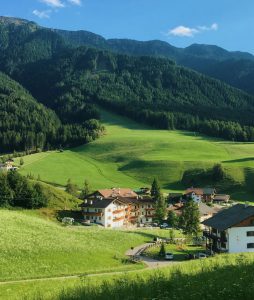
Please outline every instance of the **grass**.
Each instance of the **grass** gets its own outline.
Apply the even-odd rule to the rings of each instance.
[[[115,275],[92,277],[83,277],[76,279],[65,279],[41,282],[14,284],[8,284],[1,287],[0,299],[10,299],[14,300],[18,299],[35,300],[41,299],[46,300],[75,300],[83,299],[96,300],[113,300],[156,299],[201,300],[205,299],[212,300],[214,299],[225,300],[229,299],[236,300],[242,299],[249,300],[253,299],[254,287],[253,289],[254,271],[254,254],[240,254],[238,255],[224,255],[218,256],[204,260],[195,260],[176,264],[170,267],[164,268],[159,271],[153,270],[148,270],[136,271],[121,276]]]
[[[169,237],[168,230],[152,229],[148,230],[144,229],[136,230],[108,230],[98,227],[90,227],[80,226],[64,227],[55,222],[46,219],[41,216],[39,211],[16,211],[0,210],[0,254],[0,281],[17,280],[21,279],[51,277],[66,275],[96,273],[117,270],[128,270],[143,267],[139,265],[133,264],[126,262],[125,252],[131,248],[152,240],[154,236],[165,237]]]
[[[121,299],[131,300],[138,299],[176,299],[180,300],[213,299],[244,299],[248,300],[253,299],[253,294],[254,290],[253,283],[254,276],[253,255],[245,255],[239,256],[223,257],[179,264],[180,265],[156,272],[147,272],[142,275],[128,275],[112,280],[112,279],[105,281],[101,284],[94,285],[90,283],[81,285],[78,287],[62,292],[57,299],[62,300],[71,300],[88,299],[105,300],[110,299],[114,300]]]
[[[135,188],[150,184],[154,177],[158,177],[164,190],[181,190],[185,188],[181,181],[185,172],[200,169],[206,170],[210,168],[216,163],[222,163],[228,175],[228,180],[219,184],[219,192],[226,191],[230,192],[235,200],[252,200],[254,173],[254,143],[241,143],[229,142],[211,138],[190,132],[178,131],[155,130],[136,123],[126,118],[102,111],[102,119],[106,129],[106,135],[96,141],[84,146],[59,152],[40,153],[24,157],[25,164],[21,170],[22,175],[31,173],[35,176],[39,175],[43,181],[64,186],[69,178],[81,187],[85,179],[88,179],[94,189],[113,187],[128,187]],[[208,183],[202,181],[202,175],[197,179],[200,185]]]
[[[105,300],[110,299],[114,300],[123,299],[129,300],[140,299],[145,299],[149,300],[156,299],[179,299],[177,300],[218,299],[222,300],[231,299],[243,299],[248,300],[253,299],[254,285],[253,287],[254,274],[253,255],[231,256],[226,256],[218,258],[185,263],[180,264],[160,272],[148,272],[141,275],[130,275],[112,280],[105,281],[101,284],[94,285],[90,283],[81,285],[63,292],[56,298],[60,300],[71,300],[88,299]]]
[[[191,245],[187,244],[178,245],[174,244],[165,244],[165,248],[166,252],[173,253],[174,255],[174,261],[184,261],[187,253],[194,254],[196,254],[200,252],[205,252],[205,251],[204,247],[200,246]],[[146,255],[156,259],[160,259],[159,253],[160,249],[160,246],[156,246],[158,247],[152,247],[146,250]]]

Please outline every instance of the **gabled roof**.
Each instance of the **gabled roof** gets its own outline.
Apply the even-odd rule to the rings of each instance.
[[[105,198],[114,197],[114,198],[119,196],[122,197],[136,197],[138,196],[135,192],[128,188],[114,188],[110,189],[102,189],[97,191],[97,193],[98,193]]]
[[[197,195],[203,195],[204,193],[203,194],[203,189],[199,188],[188,188],[185,193],[188,194],[193,193],[193,192]]]
[[[221,211],[214,216],[208,219],[201,223],[209,227],[215,228],[216,229],[222,231],[233,226],[238,224],[244,220],[252,216],[254,216],[254,206],[247,206],[243,204],[238,204],[226,209]]]

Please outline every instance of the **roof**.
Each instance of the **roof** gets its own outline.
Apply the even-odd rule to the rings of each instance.
[[[101,194],[104,198],[115,197],[121,196],[122,197],[136,197],[138,196],[135,192],[128,188],[113,188],[111,189],[106,189],[98,190],[97,193]]]
[[[203,191],[204,195],[211,195],[215,193],[215,188],[203,188]]]
[[[214,216],[208,219],[203,222],[202,223],[207,226],[210,227],[217,229],[221,231],[231,227],[254,215],[254,206],[247,206],[243,204],[238,204],[226,209],[221,211]]]
[[[129,197],[131,198],[123,197],[118,197],[119,201],[122,202],[126,204],[136,204],[140,205],[148,203],[155,203],[156,201],[150,197],[141,197],[133,198]]]
[[[95,208],[100,208],[102,209],[107,207],[114,201],[116,200],[112,198],[110,199],[101,199],[103,200],[97,199],[96,198],[92,200],[87,200],[87,202],[84,201],[80,206],[80,207]]]
[[[189,194],[193,192],[198,195],[203,195],[204,194],[203,189],[199,188],[188,188],[185,192],[185,194]]]
[[[216,212],[218,211],[213,208],[209,206],[204,203],[200,202],[198,206],[200,215],[201,216],[212,214],[218,213]]]
[[[228,201],[230,199],[230,195],[218,194],[215,195],[213,200],[216,201]]]

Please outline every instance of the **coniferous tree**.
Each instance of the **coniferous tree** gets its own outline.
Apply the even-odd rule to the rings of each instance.
[[[159,198],[161,194],[160,187],[157,179],[155,178],[154,178],[151,188],[151,196],[155,199]]]
[[[91,190],[89,182],[86,180],[85,179],[84,185],[79,198],[83,200],[90,194]]]
[[[12,204],[13,194],[12,190],[10,188],[8,183],[7,176],[6,174],[0,174],[0,207],[6,207]]]

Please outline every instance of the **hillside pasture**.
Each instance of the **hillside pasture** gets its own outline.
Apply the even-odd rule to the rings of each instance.
[[[222,163],[228,178],[223,182],[216,183],[219,192],[229,192],[235,200],[251,200],[254,189],[251,183],[254,176],[254,143],[241,143],[229,142],[203,136],[193,132],[157,130],[139,124],[126,118],[102,110],[102,121],[106,129],[106,134],[101,138],[87,145],[72,149],[68,149],[63,152],[50,152],[36,154],[24,157],[25,164],[21,169],[21,173],[39,175],[43,181],[64,186],[69,178],[81,187],[85,179],[88,179],[93,188],[127,187],[136,188],[143,186],[149,186],[153,178],[157,177],[161,183],[164,190],[171,191],[182,190],[187,186],[183,184],[182,179],[185,173],[200,170],[205,172],[213,167],[217,163]],[[215,183],[204,181],[201,175],[194,184],[199,185],[215,185]]]

